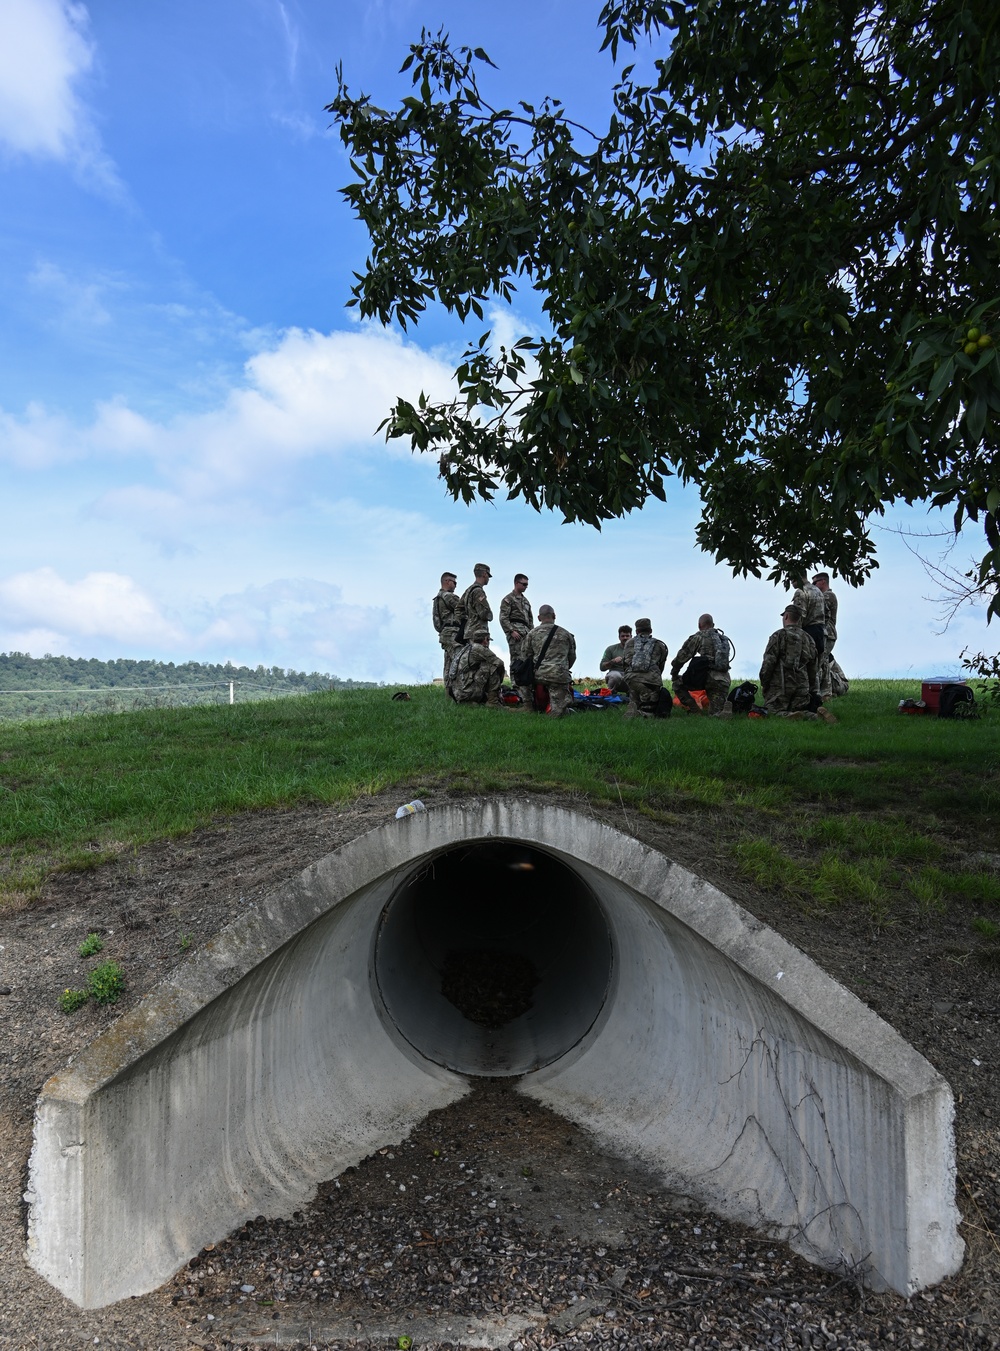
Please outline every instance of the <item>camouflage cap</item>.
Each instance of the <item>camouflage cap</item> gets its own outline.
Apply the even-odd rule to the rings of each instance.
[[[640,618],[635,621],[635,631],[643,633],[651,633],[652,629],[651,620],[647,618]]]
[[[479,642],[487,642],[489,639],[489,631],[487,628],[477,627],[470,632],[469,636],[472,641]]]

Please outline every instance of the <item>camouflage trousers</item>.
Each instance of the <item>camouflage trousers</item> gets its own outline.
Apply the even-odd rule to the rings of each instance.
[[[499,663],[494,667],[479,667],[474,679],[461,683],[456,682],[453,688],[453,696],[456,703],[484,703],[491,706],[500,706],[500,692],[505,674],[503,664]]]
[[[439,640],[443,653],[443,676],[447,687],[448,681],[449,667],[455,651],[455,630],[447,630],[439,635]]]
[[[831,667],[834,643],[827,640],[827,645],[818,662],[818,682],[820,696],[824,702],[833,697]]]
[[[765,703],[770,713],[775,714],[808,710],[811,694],[807,672],[803,670],[784,670],[783,678],[766,684],[762,692]]]
[[[573,702],[573,688],[571,683],[542,685],[539,687],[545,691],[549,706],[548,716],[561,717]],[[540,706],[544,708],[544,703]]]
[[[653,712],[657,705],[660,690],[664,687],[661,676],[656,671],[631,673],[625,677],[629,695],[629,703],[622,716],[634,717],[643,712]]]

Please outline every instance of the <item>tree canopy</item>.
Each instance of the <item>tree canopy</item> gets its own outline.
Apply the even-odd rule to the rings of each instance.
[[[581,127],[559,100],[493,108],[480,88],[489,56],[425,31],[404,60],[413,88],[393,110],[351,93],[342,72],[332,105],[355,177],[342,191],[371,236],[371,254],[350,298],[364,316],[409,326],[436,302],[466,320],[527,284],[539,293],[545,326],[504,350],[484,332],[463,355],[454,402],[397,401],[386,434],[441,453],[441,475],[457,500],[506,494],[596,525],[666,496],[671,477],[698,485],[704,505],[697,542],[737,572],[783,576],[816,560],[857,584],[877,565],[868,524],[890,504],[928,502],[986,528],[979,586],[995,595],[1000,568],[1000,215],[1000,6],[990,0],[607,0],[598,22],[613,66],[613,112],[600,131]],[[650,44],[653,61],[629,63],[642,43]]]

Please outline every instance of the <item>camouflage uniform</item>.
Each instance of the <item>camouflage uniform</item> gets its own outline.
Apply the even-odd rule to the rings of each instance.
[[[731,685],[729,641],[720,629],[713,627],[690,635],[675,655],[671,665],[671,682],[678,699],[689,711],[701,713],[700,709],[689,693],[690,689],[704,689],[709,699],[709,714],[718,714],[724,709]],[[700,665],[704,673],[699,675],[697,667],[687,681],[680,675],[683,665],[700,658],[705,659]]]
[[[510,657],[510,669],[513,682],[513,668],[515,661],[522,659],[527,653],[527,639],[534,626],[534,621],[531,606],[524,594],[513,591],[501,600],[499,615],[499,622],[508,642]],[[530,687],[517,686],[525,708],[531,708],[532,694]],[[516,631],[521,635],[520,639],[514,639],[511,634]]]
[[[539,623],[528,636],[525,654],[532,657],[535,668],[535,681],[547,689],[551,716],[559,717],[573,702],[573,693],[571,679],[571,669],[576,659],[576,645],[574,635],[557,624]],[[543,660],[539,662],[539,656],[551,632],[553,636]]]
[[[802,627],[795,625],[776,630],[769,638],[763,658],[759,677],[765,702],[770,712],[779,713],[807,710],[816,685],[817,673],[817,655],[815,643]]]
[[[493,619],[493,613],[486,596],[484,588],[480,583],[474,582],[461,596],[457,609],[459,624],[465,623],[466,640],[473,630],[481,628],[488,630],[488,625]]]
[[[484,703],[490,706],[500,707],[500,690],[505,674],[505,668],[501,659],[483,642],[473,641],[461,647],[451,686],[452,696],[457,703]]]
[[[825,613],[825,628],[826,636],[825,647],[819,661],[819,681],[820,693],[824,700],[833,697],[832,654],[838,636],[836,624],[838,611],[838,599],[831,589],[827,589],[823,594]]]
[[[623,653],[625,680],[629,693],[629,703],[623,716],[634,717],[643,712],[654,712],[663,686],[662,674],[668,655],[667,645],[650,634],[635,634],[625,643]],[[633,664],[638,661],[645,669],[633,669]]]
[[[444,678],[447,685],[449,667],[460,622],[457,614],[460,598],[455,591],[446,591],[442,588],[434,599],[432,613],[433,621],[444,655]]]
[[[794,591],[792,602],[800,611],[802,616],[801,627],[813,639],[817,654],[817,660],[822,657],[825,646],[825,621],[826,611],[823,592],[812,583],[806,581]]]

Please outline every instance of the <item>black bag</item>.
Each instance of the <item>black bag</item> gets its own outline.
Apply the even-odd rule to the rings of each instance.
[[[704,690],[706,686],[708,677],[713,668],[711,660],[704,656],[697,656],[691,660],[681,677],[681,682],[687,690],[697,689]]]
[[[757,685],[749,681],[745,681],[728,695],[728,701],[731,705],[734,714],[746,716],[754,708]]]
[[[535,667],[533,657],[529,656],[512,661],[510,674],[514,684],[520,687],[532,687],[535,683]],[[541,665],[555,633],[557,625],[553,624],[539,655],[538,662]]]
[[[673,709],[673,697],[671,691],[666,687],[662,687],[658,693],[657,700],[653,713],[655,718],[668,718],[672,715]]]
[[[938,717],[943,718],[967,718],[976,716],[974,705],[975,701],[973,691],[969,686],[961,684],[953,684],[942,687],[939,698]]]

